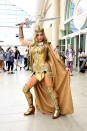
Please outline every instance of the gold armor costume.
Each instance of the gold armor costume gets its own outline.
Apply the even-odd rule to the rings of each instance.
[[[53,119],[58,117],[60,112],[62,115],[74,113],[73,112],[73,106],[71,93],[70,88],[70,76],[69,72],[65,70],[65,66],[62,62],[61,60],[57,60],[55,56],[50,48],[48,42],[46,48],[43,43],[43,42],[40,43],[35,44],[37,45],[31,46],[30,52],[31,70],[36,77],[40,82],[36,82],[38,83],[34,86],[35,96],[35,98],[36,108],[42,112],[47,114],[54,113]],[[31,94],[28,86],[26,84],[23,90],[27,99],[29,106],[29,108],[28,111],[24,114],[27,115],[34,113],[35,109],[33,105],[33,103],[32,94]],[[52,77],[53,79],[53,87],[46,87],[45,83],[44,82],[44,74],[47,73],[48,77]],[[23,31],[21,27],[19,29],[20,34],[20,38],[23,38]],[[44,31],[44,30],[39,29],[39,26],[37,31],[45,32]],[[56,94],[54,92],[55,90]]]
[[[48,48],[43,45],[43,42],[39,43],[38,42],[37,46],[35,46],[31,47],[30,53],[31,53],[33,61],[34,61],[33,64],[33,71],[35,74],[36,78],[40,81],[44,78],[44,73],[47,73],[49,75],[47,76],[52,76],[52,72],[51,71],[50,66],[47,62]]]

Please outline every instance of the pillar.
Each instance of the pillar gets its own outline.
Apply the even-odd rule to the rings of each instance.
[[[56,19],[58,20],[54,20],[52,24],[52,42],[54,49],[55,47],[58,43],[59,37],[59,21],[61,20]],[[60,0],[52,0],[53,10],[52,8],[53,16],[54,17],[60,16]]]

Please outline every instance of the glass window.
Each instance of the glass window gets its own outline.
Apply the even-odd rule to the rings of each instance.
[[[76,0],[71,0],[72,3],[76,3],[78,1]]]
[[[66,4],[65,11],[65,20],[69,18],[69,15],[70,11],[69,13],[70,5],[70,0],[66,0]]]
[[[87,20],[86,22],[82,28],[83,29],[87,28]]]
[[[78,29],[76,29],[74,25],[74,21],[73,20],[71,21],[66,24],[65,25],[65,29],[62,35],[67,35],[78,31]]]
[[[60,50],[59,54],[62,55],[63,49],[65,52],[65,40],[61,40],[59,43],[59,52]]]
[[[66,20],[72,16],[74,15],[74,11],[75,5],[77,1],[78,0],[66,0],[65,15],[65,20]]]
[[[86,36],[83,34],[81,34],[80,37],[80,49],[81,47],[84,53],[85,51],[85,42]]]
[[[72,49],[74,49],[74,38],[75,37],[71,38],[71,41]]]
[[[74,15],[74,11],[75,5],[74,3],[71,3],[70,12],[70,16],[73,16]]]

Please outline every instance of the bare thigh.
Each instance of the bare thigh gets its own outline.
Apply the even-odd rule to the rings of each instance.
[[[56,90],[53,89],[53,78],[52,77],[48,77],[46,73],[45,75],[45,79],[44,77],[45,83],[46,88],[50,91],[49,92],[51,91],[51,93],[55,94],[56,98],[57,96]]]
[[[35,84],[37,84],[38,81],[35,75],[32,75],[27,82],[28,83],[26,83],[30,90]]]
[[[45,85],[48,87],[53,87],[53,82],[52,77],[48,77],[46,73],[45,75],[45,79],[44,77],[45,83]]]

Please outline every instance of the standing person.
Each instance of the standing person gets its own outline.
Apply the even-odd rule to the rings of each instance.
[[[36,100],[35,98],[36,106],[36,108],[42,112],[48,114],[53,113],[53,114],[52,118],[54,119],[58,118],[60,114],[66,115],[64,114],[69,114],[73,113],[73,107],[71,94],[70,89],[70,79],[68,69],[66,66],[64,66],[59,58],[59,56],[54,50],[51,43],[48,42],[43,28],[41,27],[39,23],[37,25],[35,29],[35,33],[34,40],[32,43],[29,41],[24,40],[23,31],[23,24],[25,23],[21,23],[20,26],[19,31],[19,35],[20,41],[26,45],[30,46],[30,51],[31,69],[32,73],[30,78],[25,85],[23,91],[25,95],[29,105],[29,107],[28,111],[23,114],[26,115],[34,114],[35,110],[35,108],[33,104],[33,97],[31,91],[30,93],[30,89],[34,86]]]
[[[65,52],[66,51],[62,50],[62,56],[61,54],[63,62],[65,63],[65,58],[66,60],[65,53]]]
[[[0,68],[3,69],[4,73],[6,71],[4,67],[4,65],[5,53],[2,47],[0,45]]]
[[[70,70],[70,74],[72,77],[73,73],[72,75],[73,67],[73,62],[75,55],[75,51],[71,48],[71,44],[68,44],[68,49],[66,50],[65,55],[67,62],[67,66]]]
[[[59,46],[58,44],[54,50],[55,52],[59,54]]]
[[[21,68],[20,69],[20,71],[22,67],[18,64],[18,61],[20,57],[20,53],[17,47],[18,46],[13,47],[15,48],[15,63],[16,67],[15,71],[17,71],[17,67]]]
[[[82,69],[81,68],[82,65],[84,60],[85,55],[84,51],[83,53],[81,47],[79,50],[79,56],[78,54],[79,60],[80,72],[84,73],[85,72],[84,65]]]
[[[24,59],[24,70],[26,66],[27,67],[28,55],[28,49],[25,50]]]
[[[9,47],[9,52],[8,50],[9,55],[8,68],[8,74],[11,74],[9,73],[13,74],[14,72],[13,73],[14,61],[14,53],[11,47]],[[10,69],[11,67],[11,71],[10,73]]]
[[[5,56],[6,64],[6,68],[8,72],[8,70],[9,58],[9,48],[8,49],[7,47]]]

